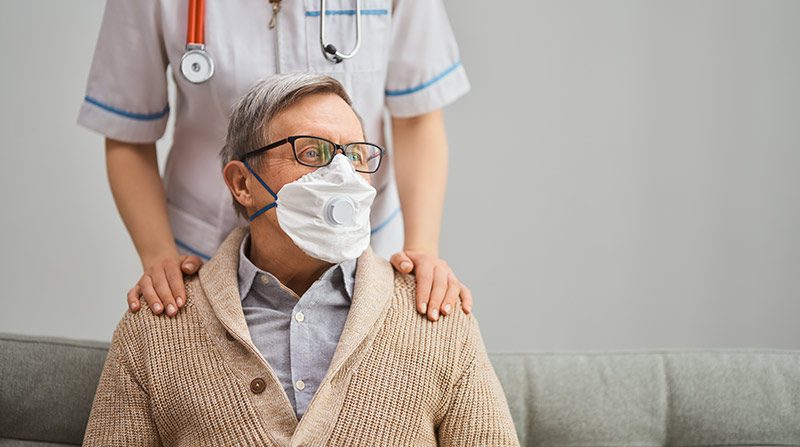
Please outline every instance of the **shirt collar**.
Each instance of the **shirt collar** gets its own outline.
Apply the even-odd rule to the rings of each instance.
[[[276,277],[270,273],[260,269],[251,262],[247,255],[250,247],[250,234],[248,232],[241,242],[239,250],[238,282],[240,299],[244,300],[252,287],[255,277],[260,274],[265,274],[269,276],[271,280],[278,281]],[[350,300],[352,299],[354,288],[357,259],[350,259],[340,263],[335,266],[341,270],[345,289]]]
[[[259,270],[249,259],[245,253],[249,253],[250,234],[248,233],[241,242],[239,250],[238,282],[240,299],[243,300],[247,295],[252,285],[254,279],[259,272]]]

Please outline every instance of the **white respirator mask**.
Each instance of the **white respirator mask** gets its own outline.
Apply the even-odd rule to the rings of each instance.
[[[250,222],[271,208],[276,208],[278,222],[281,228],[303,252],[316,259],[335,264],[348,260],[358,258],[367,248],[370,242],[370,209],[377,191],[360,175],[356,172],[353,166],[343,154],[336,154],[328,166],[321,167],[285,185],[275,194],[250,166],[245,160],[245,165],[267,191],[274,197],[275,201],[263,207],[248,218]]]

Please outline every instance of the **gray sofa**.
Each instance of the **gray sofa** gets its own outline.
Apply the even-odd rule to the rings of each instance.
[[[696,351],[498,354],[492,356],[492,362],[505,390],[522,446],[800,446],[800,351],[756,350],[705,350]],[[80,444],[106,353],[107,343],[0,334],[0,446],[55,446]]]

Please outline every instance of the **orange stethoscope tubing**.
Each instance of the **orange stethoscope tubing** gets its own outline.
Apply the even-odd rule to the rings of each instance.
[[[187,24],[187,36],[186,41],[187,45],[194,44],[204,45],[205,0],[189,0]]]
[[[206,82],[213,76],[214,70],[214,64],[212,58],[207,52],[205,46],[204,26],[205,22],[205,0],[188,0],[188,5],[187,32],[185,52],[181,60],[180,70],[185,79],[190,82],[196,84],[200,84]]]

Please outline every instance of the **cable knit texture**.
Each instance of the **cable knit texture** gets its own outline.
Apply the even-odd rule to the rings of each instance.
[[[238,248],[247,228],[233,230],[212,260],[202,267],[198,275],[186,278],[187,302],[176,318],[153,315],[145,306],[138,313],[126,313],[116,329],[97,390],[84,441],[85,446],[429,446],[519,446],[503,391],[488,359],[476,320],[457,305],[452,315],[431,323],[414,310],[415,278],[395,273],[387,261],[368,251],[359,258],[352,306],[327,374],[299,423],[276,375],[253,344],[242,312],[237,283]]]

